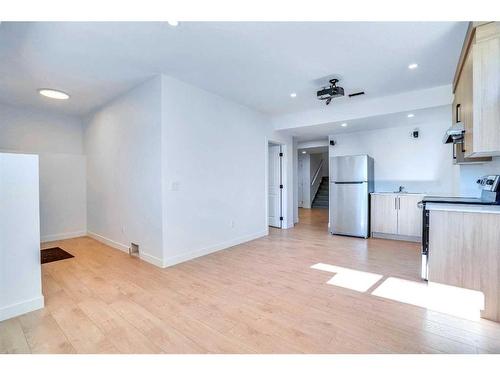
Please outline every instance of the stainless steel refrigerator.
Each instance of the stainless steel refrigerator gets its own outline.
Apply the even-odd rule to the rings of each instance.
[[[369,195],[373,190],[373,176],[374,162],[372,158],[367,155],[355,155],[351,156],[343,156],[331,157],[329,161],[330,190],[329,209],[330,232],[333,234],[346,235],[366,238],[369,237],[369,220],[370,216],[369,207]]]

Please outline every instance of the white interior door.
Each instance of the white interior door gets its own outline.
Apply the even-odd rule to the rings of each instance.
[[[281,159],[280,154],[281,150],[281,146],[277,145],[270,145],[268,155],[268,169],[269,173],[268,182],[268,221],[270,226],[281,228],[281,189],[280,187],[281,183]]]

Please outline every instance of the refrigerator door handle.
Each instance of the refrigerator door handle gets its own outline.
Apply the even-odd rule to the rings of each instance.
[[[341,181],[343,182],[339,181],[335,181],[332,183],[337,184],[362,184],[366,182],[367,181]]]

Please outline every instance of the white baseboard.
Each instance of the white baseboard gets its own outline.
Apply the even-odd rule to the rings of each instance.
[[[231,247],[246,242],[268,235],[269,233],[268,227],[266,230],[231,240],[212,246],[207,247],[184,254],[166,258],[164,261],[159,258],[146,253],[141,252],[140,257],[142,260],[159,267],[169,267],[186,261]],[[128,253],[129,249],[127,245],[122,244],[105,237],[96,233],[88,231],[87,235],[92,238],[111,247]]]
[[[117,242],[96,233],[88,231],[87,234],[90,237],[106,245],[121,251],[128,253],[130,248],[126,245]],[[145,261],[158,267],[164,267],[162,259],[143,252],[141,251],[140,255],[140,259]]]
[[[18,303],[2,307],[0,307],[0,321],[6,320],[29,312],[40,309],[44,307],[44,299],[43,295],[41,295],[32,299],[23,301]]]
[[[240,244],[246,242],[268,235],[269,231],[267,228],[266,230],[262,231],[249,235],[241,237],[218,244],[183,254],[170,257],[167,257],[165,260],[164,267],[168,267],[177,264],[212,253],[232,247]]]
[[[68,232],[64,233],[56,234],[41,236],[40,242],[42,243],[66,239],[74,238],[88,235],[86,230],[81,230],[83,231]]]
[[[128,253],[130,248],[126,245],[119,243],[108,238],[98,234],[94,232],[88,231],[87,234],[90,237],[106,245],[114,248]]]
[[[158,267],[164,268],[164,264],[162,260],[162,259],[159,258],[145,253],[141,253],[140,256],[141,259],[145,261]]]

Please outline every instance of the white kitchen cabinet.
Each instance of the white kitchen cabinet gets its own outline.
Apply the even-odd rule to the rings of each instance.
[[[378,193],[371,193],[371,232],[373,237],[377,237],[415,241],[420,241],[422,230],[422,212],[417,203],[422,200],[423,195],[419,194]]]

